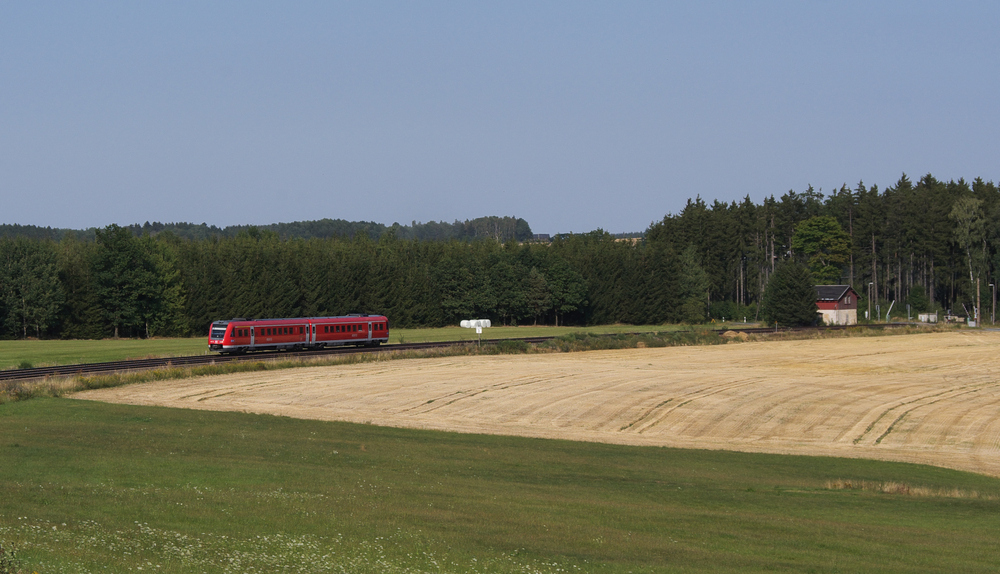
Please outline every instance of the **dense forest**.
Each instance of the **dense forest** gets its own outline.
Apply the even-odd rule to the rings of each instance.
[[[505,241],[512,239],[522,241],[531,238],[531,228],[525,220],[512,217],[482,217],[476,219],[449,223],[432,221],[424,223],[414,222],[408,226],[395,223],[390,226],[374,222],[352,222],[340,219],[324,219],[313,221],[271,224],[260,226],[238,225],[221,228],[205,224],[147,222],[126,227],[136,235],[157,235],[165,231],[183,239],[202,240],[214,237],[231,238],[252,229],[273,232],[283,239],[342,238],[352,238],[362,233],[372,239],[377,239],[390,231],[400,239],[441,240],[473,240],[483,238]],[[12,224],[0,224],[0,237],[22,237],[37,239],[59,240],[68,236],[81,240],[95,240],[98,229],[77,230]]]
[[[215,228],[188,224],[116,226],[84,232],[22,226],[0,226],[0,313],[3,337],[80,338],[202,335],[212,320],[235,317],[321,316],[358,312],[385,313],[396,326],[436,326],[456,324],[463,318],[490,318],[498,324],[573,324],[702,322],[709,318],[760,319],[768,283],[784,261],[807,268],[813,284],[848,284],[883,310],[895,304],[894,316],[932,309],[971,313],[980,292],[987,317],[1000,260],[1000,191],[992,182],[940,181],[928,174],[915,183],[904,175],[891,187],[844,186],[827,196],[811,188],[754,204],[749,197],[730,203],[689,200],[682,210],[652,224],[640,238],[620,238],[603,231],[555,236],[551,241],[532,241],[530,226],[522,219],[497,217],[447,224],[384,225],[327,220],[262,227]]]

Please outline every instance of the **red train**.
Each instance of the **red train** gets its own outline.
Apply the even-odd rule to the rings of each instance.
[[[216,321],[211,324],[208,343],[210,350],[226,354],[244,353],[249,351],[314,349],[345,345],[376,346],[389,341],[389,320],[381,315],[353,314],[344,316],[288,319],[236,319]]]

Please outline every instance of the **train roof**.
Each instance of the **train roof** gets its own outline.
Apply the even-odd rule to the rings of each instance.
[[[211,323],[214,325],[226,325],[232,322],[291,322],[307,320],[329,320],[340,319],[344,320],[370,318],[385,318],[385,315],[375,314],[348,314],[350,315],[334,316],[302,317],[296,318],[264,318],[260,319],[252,318],[235,318],[227,320],[218,320]]]

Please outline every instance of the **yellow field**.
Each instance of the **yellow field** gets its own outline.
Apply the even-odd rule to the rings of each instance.
[[[871,458],[924,463],[1000,476],[1000,381],[995,370],[1000,332],[962,331],[902,336],[869,337],[538,355],[490,356],[406,360],[207,377],[82,392],[75,397],[112,402],[265,413],[313,419],[367,422],[381,425],[647,445]]]

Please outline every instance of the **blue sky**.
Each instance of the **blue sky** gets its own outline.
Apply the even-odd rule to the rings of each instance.
[[[1000,2],[493,2],[240,2],[9,2],[0,4],[0,222],[79,228],[119,223],[188,221],[222,226],[333,218],[387,223],[514,215],[525,218],[536,232],[641,231],[697,194],[709,201],[755,200],[812,185],[827,192],[845,183],[890,186],[901,176],[999,180],[1000,136],[1000,44],[995,39]]]

